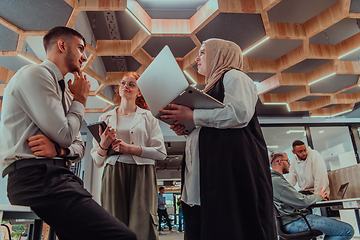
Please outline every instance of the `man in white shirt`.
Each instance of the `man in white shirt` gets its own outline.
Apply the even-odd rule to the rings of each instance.
[[[291,162],[290,171],[287,176],[287,180],[293,187],[298,183],[301,192],[315,193],[319,192],[321,188],[326,190],[327,195],[330,195],[329,183],[326,166],[324,161],[322,157],[319,152],[310,148],[305,146],[304,142],[297,140],[292,143],[293,150],[292,151],[295,155]]]
[[[55,27],[47,32],[44,38],[44,45],[46,53],[46,59],[42,64],[24,66],[12,77],[4,91],[0,125],[0,161],[5,167],[2,176],[8,175],[8,197],[11,204],[30,206],[36,214],[53,228],[60,240],[77,239],[124,239],[131,240],[136,239],[136,235],[127,227],[95,202],[89,192],[84,189],[82,180],[75,176],[69,169],[71,161],[80,161],[84,154],[84,144],[81,139],[80,129],[85,111],[85,106],[90,89],[90,84],[80,70],[82,63],[87,60],[85,53],[85,39],[81,34],[72,29],[65,27]],[[68,82],[68,87],[73,96],[65,89],[64,76],[70,72],[74,73],[74,80]]]

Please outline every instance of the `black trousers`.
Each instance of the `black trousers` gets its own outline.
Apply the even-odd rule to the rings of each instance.
[[[9,174],[8,181],[8,197],[11,204],[29,206],[37,215],[54,229],[60,240],[85,239],[89,240],[110,239],[135,240],[136,236],[127,226],[115,218],[92,199],[92,195],[83,187],[83,182],[70,171],[66,168],[57,166],[45,165],[31,166],[19,169]]]
[[[201,238],[201,207],[196,205],[192,207],[183,202],[181,202],[183,211],[184,223],[186,223],[185,239],[188,240],[200,240]]]
[[[164,210],[158,209],[159,223],[159,228],[160,232],[162,229],[161,227],[162,217],[164,217],[169,228],[170,231],[172,228],[171,222],[170,220],[166,209]]]

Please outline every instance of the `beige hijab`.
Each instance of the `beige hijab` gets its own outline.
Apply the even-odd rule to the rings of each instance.
[[[243,59],[242,52],[239,46],[233,42],[220,39],[211,38],[203,42],[205,44],[206,64],[206,72],[205,81],[206,85],[203,91],[206,92],[210,90],[219,79],[222,75],[225,72],[232,69],[237,69],[241,70],[243,67]]]

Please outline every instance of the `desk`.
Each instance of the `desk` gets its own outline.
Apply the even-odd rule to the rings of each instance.
[[[30,224],[33,226],[30,226],[28,239],[33,240],[41,240],[42,232],[42,223],[43,223],[35,213],[29,207],[12,205],[0,204],[0,222],[5,221],[17,219],[31,219],[35,220],[34,224]]]
[[[360,233],[360,218],[359,214],[360,204],[360,198],[350,198],[352,199],[348,199],[334,200],[317,202],[309,207],[312,207],[310,208],[323,207],[329,207],[333,210],[348,210],[353,209],[355,213],[357,224]]]

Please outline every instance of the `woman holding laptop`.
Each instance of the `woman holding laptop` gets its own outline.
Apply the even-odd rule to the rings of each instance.
[[[161,110],[164,120],[175,120],[175,124],[170,127],[179,135],[184,135],[184,127],[176,124],[182,121],[193,121],[196,127],[187,137],[186,141],[185,156],[182,169],[183,175],[182,199],[184,219],[187,227],[185,233],[187,240],[232,239],[243,239],[272,240],[276,239],[275,225],[273,211],[272,185],[266,145],[257,118],[255,107],[258,99],[256,88],[252,80],[241,70],[243,66],[243,57],[240,47],[235,43],[219,39],[210,39],[203,42],[196,59],[199,74],[204,75],[206,85],[203,91],[225,104],[224,108],[192,110],[184,106],[170,104],[171,110]]]
[[[108,125],[104,132],[99,126],[100,143],[94,140],[91,152],[92,157],[96,166],[101,167],[105,164],[102,180],[101,195],[101,200],[102,206],[114,216],[124,223],[137,234],[137,240],[153,240],[158,239],[158,232],[155,224],[157,221],[157,181],[155,169],[155,160],[164,160],[166,156],[166,151],[162,133],[157,119],[153,117],[150,111],[146,110],[147,106],[136,83],[139,76],[136,72],[129,72],[123,77],[119,84],[119,94],[121,97],[121,102],[119,106],[100,116],[99,121],[104,121]],[[118,155],[108,155],[108,148],[111,148],[119,153]]]

